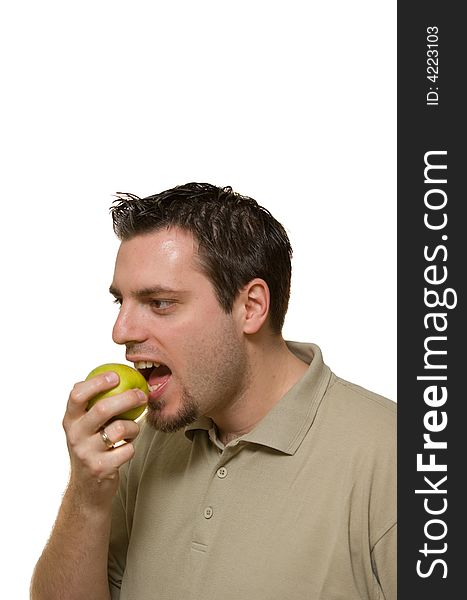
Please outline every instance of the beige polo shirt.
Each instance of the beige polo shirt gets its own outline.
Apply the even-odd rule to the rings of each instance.
[[[275,405],[254,430],[223,447],[218,441],[211,421],[204,417],[183,431],[166,435],[144,426],[137,440],[135,457],[122,469],[119,491],[115,498],[109,560],[109,581],[113,600],[329,600],[396,599],[396,531],[396,405],[389,400],[337,378],[323,362],[319,347],[289,342],[289,347],[301,358],[311,363],[306,375]]]

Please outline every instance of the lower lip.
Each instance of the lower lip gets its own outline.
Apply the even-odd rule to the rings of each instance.
[[[161,396],[170,380],[171,380],[171,374],[156,390],[152,391],[150,391],[148,395],[150,401],[151,400],[155,400],[159,398]]]

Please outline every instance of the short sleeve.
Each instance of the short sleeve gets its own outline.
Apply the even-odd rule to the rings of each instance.
[[[372,552],[372,556],[373,568],[380,585],[384,600],[396,600],[397,596],[397,524],[394,524],[380,539],[375,545]]]

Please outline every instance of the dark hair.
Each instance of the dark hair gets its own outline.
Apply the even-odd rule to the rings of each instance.
[[[116,235],[122,242],[135,236],[164,228],[177,227],[190,232],[198,242],[198,259],[203,271],[213,284],[219,303],[226,313],[231,312],[234,300],[241,288],[256,277],[264,279],[270,290],[270,324],[275,333],[281,332],[290,296],[291,265],[292,249],[285,229],[270,213],[253,199],[233,192],[231,187],[220,188],[206,183],[189,183],[143,198],[130,194],[119,193],[110,210]]]

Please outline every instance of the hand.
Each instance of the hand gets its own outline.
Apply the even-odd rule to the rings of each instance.
[[[147,402],[147,396],[140,390],[129,390],[117,395],[99,400],[89,411],[86,410],[89,400],[99,393],[115,387],[118,383],[118,375],[112,372],[108,372],[76,384],[70,394],[66,411],[63,421],[63,426],[66,434],[71,464],[70,486],[81,495],[84,501],[94,504],[109,503],[115,492],[118,484],[118,468],[134,456],[134,448],[132,442],[139,433],[139,425],[133,421],[119,419],[109,423],[109,420],[126,410],[139,406]],[[110,449],[102,435],[102,428],[110,442],[114,444],[123,440],[128,442]]]

